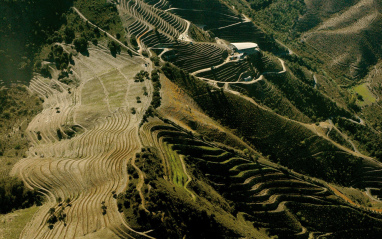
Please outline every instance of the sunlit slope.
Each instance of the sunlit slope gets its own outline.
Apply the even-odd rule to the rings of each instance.
[[[330,60],[330,66],[334,68],[347,73],[354,77],[360,77],[364,76],[368,66],[376,63],[381,57],[382,51],[380,45],[382,20],[379,7],[376,1],[365,0],[357,3],[339,14],[333,16],[323,22],[311,31],[303,35],[302,38],[308,44],[325,54]]]
[[[126,165],[140,147],[137,128],[144,111],[149,105],[151,93],[145,98],[143,94],[143,86],[151,92],[151,87],[147,80],[143,82],[134,82],[133,76],[139,71],[144,69],[144,61],[137,57],[132,58],[125,54],[119,55],[115,58],[101,48],[89,48],[89,57],[79,54],[74,58],[75,64],[73,71],[79,81],[79,87],[71,88],[53,79],[46,79],[36,76],[32,82],[30,88],[41,95],[45,100],[43,112],[35,117],[27,129],[28,136],[34,145],[29,151],[28,157],[17,164],[13,170],[14,174],[20,176],[29,187],[39,189],[46,197],[47,201],[24,230],[20,238],[70,238],[83,236],[106,228],[110,231],[105,234],[115,234],[121,237],[136,236],[141,233],[135,232],[123,220],[118,211],[116,201],[112,194],[121,192],[125,189],[128,178],[126,170]],[[131,107],[136,108],[136,114],[131,114]],[[136,96],[141,96],[141,103],[137,103]],[[52,217],[60,218],[56,223]],[[65,46],[65,50],[71,50]]]

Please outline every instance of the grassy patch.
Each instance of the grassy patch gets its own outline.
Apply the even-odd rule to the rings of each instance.
[[[376,102],[376,98],[375,97],[370,91],[366,83],[360,85],[358,85],[350,89],[350,92],[357,95],[357,103],[359,106],[363,106],[372,104],[372,103]]]
[[[19,238],[21,232],[27,223],[31,220],[33,216],[39,208],[40,207],[34,206],[26,209],[21,209],[8,214],[0,215],[0,239],[15,239]]]
[[[172,179],[173,183],[179,186],[183,187],[187,181],[187,176],[184,172],[182,166],[179,156],[176,152],[172,150],[171,146],[173,145],[165,143],[164,142],[165,150],[166,154],[170,164],[172,173]]]

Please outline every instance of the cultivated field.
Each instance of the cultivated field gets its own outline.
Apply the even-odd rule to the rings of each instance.
[[[91,47],[89,51],[89,57],[79,54],[74,58],[75,64],[72,70],[80,85],[76,88],[71,88],[53,79],[47,79],[36,76],[31,83],[30,89],[44,98],[44,110],[32,120],[27,130],[27,134],[33,145],[28,152],[28,157],[20,161],[13,169],[13,174],[17,175],[23,179],[29,187],[39,189],[46,197],[47,201],[40,209],[22,232],[21,238],[73,238],[95,233],[93,239],[97,235],[114,234],[120,237],[144,235],[131,229],[125,222],[117,209],[116,201],[113,194],[122,192],[126,187],[128,179],[126,166],[139,150],[138,125],[151,100],[151,93],[147,96],[143,96],[143,86],[151,92],[151,85],[148,80],[141,82],[134,82],[133,78],[138,71],[145,70],[143,58],[131,57],[123,53],[115,58],[106,51],[100,47]],[[58,222],[48,223],[53,216],[59,218]],[[141,97],[141,102],[137,103],[136,96]],[[136,114],[130,113],[134,106]],[[65,47],[69,52],[71,47]],[[97,234],[100,229],[104,231]],[[53,224],[53,228],[47,228]]]

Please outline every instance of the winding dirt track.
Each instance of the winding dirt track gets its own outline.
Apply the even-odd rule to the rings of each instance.
[[[117,207],[117,201],[113,197],[113,190],[116,194],[123,192],[128,184],[128,178],[126,166],[141,148],[138,132],[138,126],[143,114],[151,101],[151,91],[148,97],[142,97],[142,103],[138,106],[130,100],[142,93],[136,89],[141,87],[147,83],[135,83],[132,76],[143,68],[144,63],[142,59],[136,57],[133,61],[127,61],[121,56],[116,59],[101,53],[99,49],[90,49],[90,57],[79,56],[75,58],[76,63],[74,70],[80,78],[80,86],[69,93],[64,87],[58,90],[52,88],[49,80],[36,78],[31,83],[31,90],[45,97],[44,110],[28,125],[27,134],[33,143],[33,147],[28,151],[28,157],[16,164],[12,173],[21,177],[30,188],[39,189],[46,197],[47,201],[23,230],[20,238],[76,238],[87,235],[98,239],[91,233],[107,230],[113,232],[115,237],[125,238],[150,237],[144,233],[134,231],[124,220]],[[65,220],[55,223],[53,229],[49,229],[47,221],[50,217],[49,208],[55,208],[56,212],[62,209],[67,216]],[[60,139],[56,133],[59,128],[62,132],[65,125],[81,127],[84,131],[71,138],[67,137]],[[61,205],[59,198],[70,201],[71,206]],[[136,107],[138,113],[134,115],[129,112],[132,106]],[[106,214],[102,213],[103,201],[106,208]],[[110,107],[109,100],[114,102],[114,109]],[[38,131],[42,138],[36,136]],[[151,87],[147,87],[150,92]]]

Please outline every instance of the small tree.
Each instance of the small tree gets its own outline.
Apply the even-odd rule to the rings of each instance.
[[[108,46],[112,55],[113,55],[115,58],[116,54],[120,54],[121,50],[121,46],[117,43],[114,41],[112,41],[108,43]]]
[[[49,213],[52,214],[56,213],[55,212],[55,207],[54,209],[53,207],[49,209]]]
[[[137,46],[138,48],[138,44],[136,39],[135,36],[131,36],[130,41],[130,42],[132,45],[133,46],[136,48]]]
[[[127,49],[127,52],[130,57],[132,57],[132,51],[129,49]]]
[[[98,40],[95,38],[93,38],[92,41],[93,45],[97,46],[98,44]]]
[[[82,37],[75,39],[74,42],[75,49],[79,52],[86,52],[88,47],[88,43],[86,39],[83,37]]]
[[[96,27],[95,29],[94,27],[94,32],[97,37],[99,38],[100,36],[100,31],[98,27]]]
[[[64,32],[65,36],[64,34],[64,39],[65,43],[69,44],[72,43],[73,39],[75,38],[75,34],[74,30],[70,27],[66,26],[68,27],[65,27]]]

